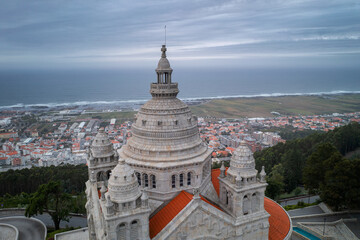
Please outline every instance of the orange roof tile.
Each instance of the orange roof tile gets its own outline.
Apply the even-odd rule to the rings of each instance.
[[[175,216],[192,200],[192,196],[186,192],[182,191],[171,201],[152,217],[149,222],[150,234],[150,238],[152,238],[156,236]]]
[[[150,234],[150,238],[154,238],[172,219],[178,215],[193,198],[193,195],[185,191],[181,191],[180,193],[165,206],[151,218],[149,222]],[[211,205],[221,211],[220,207],[215,205],[211,203],[206,199],[204,197],[200,196],[203,201]]]
[[[213,185],[218,195],[219,195],[219,191],[220,187],[219,186],[219,182],[218,178],[220,174],[220,170],[219,168],[217,169],[212,169],[212,175],[211,173],[212,181]]]
[[[264,200],[264,207],[266,211],[270,214],[269,221],[270,226],[269,229],[269,240],[273,240],[284,239],[288,233],[290,229],[290,222],[289,218],[284,209],[271,199],[265,197]]]

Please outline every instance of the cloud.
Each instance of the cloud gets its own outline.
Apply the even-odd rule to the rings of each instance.
[[[226,1],[206,0],[138,1],[55,0],[51,1],[39,0],[16,0],[3,2],[0,11],[0,63],[4,66],[42,65],[47,62],[72,66],[72,63],[91,64],[97,61],[99,66],[105,66],[111,62],[123,61],[133,59],[146,62],[159,57],[159,49],[164,40],[164,25],[167,25],[167,43],[170,57],[179,61],[202,59],[218,60],[221,67],[221,60],[239,58],[299,57],[299,61],[304,61],[304,57],[324,55],[335,58],[339,55],[348,55],[352,58],[359,55],[360,39],[360,3],[356,0],[321,0],[317,1],[303,0],[284,1],[280,0],[254,0]]]

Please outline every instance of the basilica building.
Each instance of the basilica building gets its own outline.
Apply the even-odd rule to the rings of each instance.
[[[252,153],[244,141],[236,149],[230,161],[230,167],[211,170],[211,150],[200,138],[196,117],[191,112],[188,106],[176,97],[179,92],[178,85],[172,78],[172,69],[166,55],[166,47],[164,44],[161,49],[162,54],[156,69],[156,82],[150,84],[151,100],[144,104],[136,115],[132,127],[132,136],[121,149],[115,149],[103,129],[100,129],[88,151],[88,160],[89,180],[86,184],[87,204],[86,202],[89,240],[138,240],[161,239],[178,240],[217,239],[270,240],[290,239],[292,228],[290,218],[282,207],[264,195],[267,184],[265,168],[258,174]]]

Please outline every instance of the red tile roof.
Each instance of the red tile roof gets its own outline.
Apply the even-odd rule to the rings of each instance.
[[[168,223],[182,211],[193,198],[193,195],[185,191],[181,191],[180,193],[165,206],[151,218],[149,222],[150,234],[150,238],[152,238],[156,236]],[[203,201],[222,211],[219,207],[211,203],[207,200],[204,197],[200,196]]]
[[[150,231],[150,238],[152,238],[156,236],[175,216],[192,200],[192,195],[184,191],[182,191],[171,201],[150,219],[149,225]]]
[[[284,209],[280,206],[274,201],[270,199],[265,197],[264,200],[264,207],[266,211],[270,214],[269,221],[270,226],[269,229],[269,240],[273,240],[284,239],[288,233],[290,229],[290,222],[289,218]]]
[[[182,191],[173,199],[151,218],[149,222],[150,234],[150,238],[153,238],[181,212],[190,202],[193,198],[193,195],[187,192]],[[269,231],[269,240],[276,240],[283,239],[288,233],[290,229],[290,221],[288,216],[283,208],[275,202],[268,198],[264,198],[264,207],[266,211],[270,214],[269,221],[270,226]],[[218,177],[220,174],[220,169],[212,169],[212,182],[217,193],[219,196],[219,182]],[[207,200],[201,196],[202,200],[220,210],[222,210],[219,207],[211,203]]]
[[[220,190],[219,184],[219,180],[218,178],[220,174],[220,170],[219,168],[217,169],[212,169],[212,175],[211,173],[212,181],[213,185],[218,195],[219,195],[219,188]],[[227,171],[227,168],[226,169]]]

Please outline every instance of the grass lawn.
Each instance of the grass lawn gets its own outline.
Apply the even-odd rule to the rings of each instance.
[[[345,95],[317,96],[294,96],[272,97],[241,98],[229,99],[221,99],[215,100],[191,107],[194,114],[201,117],[206,117],[208,116],[222,118],[262,117],[268,117],[275,116],[270,112],[278,112],[283,115],[308,115],[327,114],[337,112],[339,113],[354,112],[360,111],[360,94],[347,94]]]

